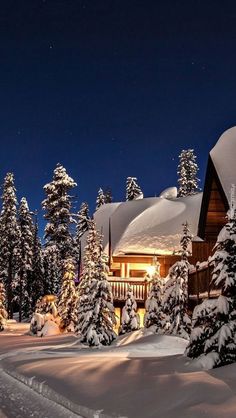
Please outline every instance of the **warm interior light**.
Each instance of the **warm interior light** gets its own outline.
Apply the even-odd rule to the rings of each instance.
[[[148,275],[151,277],[154,275],[156,268],[156,267],[152,265],[148,265],[150,266],[147,266],[146,270]]]

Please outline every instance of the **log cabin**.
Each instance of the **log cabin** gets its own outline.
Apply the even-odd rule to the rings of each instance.
[[[166,277],[169,269],[179,258],[176,254],[179,249],[179,241],[182,234],[182,224],[187,221],[194,237],[192,244],[192,254],[188,261],[194,266],[198,261],[203,263],[201,268],[193,270],[189,277],[189,301],[190,309],[204,297],[215,296],[214,289],[210,289],[210,271],[206,262],[211,254],[219,232],[226,221],[226,216],[230,203],[230,194],[231,184],[236,184],[236,126],[224,132],[210,153],[208,160],[203,192],[187,197],[177,197],[177,189],[174,187],[167,189],[157,197],[145,198],[127,202],[112,203],[101,206],[94,216],[97,227],[102,233],[104,237],[104,248],[109,258],[109,277],[112,287],[115,305],[119,317],[128,286],[132,287],[142,319],[144,312],[144,305],[149,289],[149,283],[146,278],[147,274],[152,268],[154,257],[159,261],[161,277]]]

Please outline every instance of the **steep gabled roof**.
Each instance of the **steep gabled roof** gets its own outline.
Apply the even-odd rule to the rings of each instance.
[[[223,133],[216,144],[211,151],[209,156],[204,189],[200,217],[198,230],[198,234],[202,239],[214,240],[218,234],[220,229],[225,223],[225,216],[228,209],[229,208],[231,184],[236,184],[236,127],[232,127]]]

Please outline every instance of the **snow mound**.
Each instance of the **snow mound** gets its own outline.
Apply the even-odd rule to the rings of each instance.
[[[173,199],[177,198],[177,188],[175,187],[170,187],[165,189],[164,189],[159,196],[161,198],[169,199]]]
[[[113,345],[117,347],[119,352],[124,351],[128,353],[128,357],[159,357],[175,355],[179,354],[183,354],[189,342],[177,336],[159,335],[153,332],[152,326],[148,329],[143,328],[137,331],[131,332],[125,335],[118,337],[116,341]]]
[[[50,336],[57,335],[61,334],[60,328],[59,328],[58,324],[51,320],[47,320],[45,324],[40,332],[40,336]]]

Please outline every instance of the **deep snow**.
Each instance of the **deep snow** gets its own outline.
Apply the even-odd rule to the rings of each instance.
[[[236,364],[209,371],[199,369],[188,359],[182,355],[188,342],[178,337],[153,335],[150,331],[141,330],[119,337],[112,346],[98,350],[81,347],[74,335],[42,338],[32,337],[26,335],[21,337],[27,349],[20,349],[15,355],[2,360],[2,365],[10,371],[14,371],[25,377],[29,383],[34,375],[34,380],[39,382],[46,381],[44,385],[69,400],[72,406],[81,405],[92,410],[103,410],[100,416],[138,418],[203,418],[236,418]],[[4,345],[4,338],[14,341],[18,338],[8,334],[0,334],[0,345]]]

